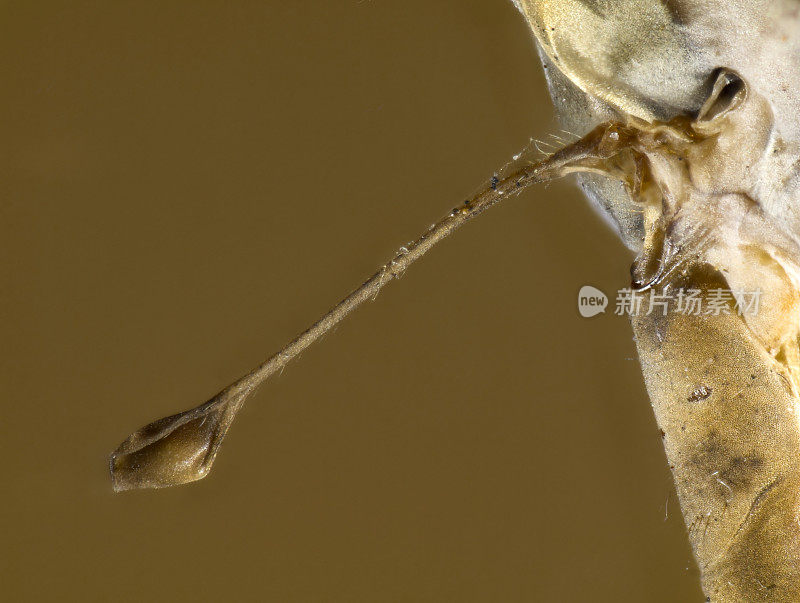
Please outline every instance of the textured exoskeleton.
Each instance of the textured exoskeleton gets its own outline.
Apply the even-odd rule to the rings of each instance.
[[[715,601],[800,601],[800,367],[798,347],[800,268],[800,1],[790,0],[514,0],[534,32],[562,127],[580,135],[606,122],[618,130],[619,154],[579,177],[583,188],[638,256],[632,268],[633,287],[641,291],[669,288],[759,290],[762,296],[757,315],[742,315],[731,308],[719,313],[643,312],[631,317],[641,363],[708,600]]]

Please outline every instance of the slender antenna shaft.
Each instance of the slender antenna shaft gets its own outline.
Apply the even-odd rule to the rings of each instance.
[[[603,138],[598,129],[584,138],[539,162],[522,167],[501,179],[493,177],[487,187],[437,222],[411,244],[403,248],[374,274],[321,318],[282,349],[253,370],[230,385],[207,402],[193,409],[155,421],[134,433],[120,445],[109,460],[113,486],[116,491],[139,488],[153,488],[171,486],[201,479],[209,472],[222,441],[232,421],[246,399],[257,387],[330,330],[364,302],[375,298],[382,288],[402,273],[436,244],[467,222],[504,198],[514,196],[531,184],[559,177],[584,160],[594,157],[599,141]]]

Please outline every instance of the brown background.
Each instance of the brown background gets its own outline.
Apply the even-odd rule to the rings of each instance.
[[[613,601],[701,601],[695,569],[626,320],[608,314],[586,321],[576,311],[576,290],[589,282],[611,293],[626,283],[629,255],[569,182],[533,190],[467,226],[256,395],[238,418],[208,480],[177,489],[111,494],[106,456],[131,431],[160,416],[196,405],[263,359],[339,299],[399,247],[468,194],[529,139],[557,132],[532,42],[521,18],[507,0],[248,2],[99,2],[27,0],[0,5],[0,190],[2,195],[3,483],[2,590],[13,601]]]

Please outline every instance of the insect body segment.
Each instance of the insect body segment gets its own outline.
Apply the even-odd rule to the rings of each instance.
[[[762,300],[757,314],[741,316],[734,313],[685,315],[675,312],[633,317],[632,322],[644,376],[663,439],[708,601],[800,601],[800,368],[797,331],[800,324],[800,34],[800,11],[796,0],[514,0],[535,34],[557,112],[564,127],[582,133],[608,121],[625,125],[628,136],[616,153],[593,167],[597,175],[581,176],[583,188],[638,256],[632,268],[633,288],[680,287],[708,293],[716,288],[758,291]]]

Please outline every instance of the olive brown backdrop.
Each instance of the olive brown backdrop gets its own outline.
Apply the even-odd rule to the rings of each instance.
[[[559,134],[529,31],[508,0],[71,2],[8,0],[0,4],[0,204],[3,417],[2,588],[9,601],[226,601],[335,602],[700,601],[702,597],[659,436],[642,381],[627,319],[613,315],[613,294],[627,283],[630,255],[569,181],[531,190],[468,225],[258,392],[238,417],[208,479],[172,490],[111,493],[106,457],[130,432],[155,418],[196,405],[273,353],[431,223],[461,201],[533,137]],[[579,317],[575,296],[585,283],[612,295],[609,311],[590,320]]]

